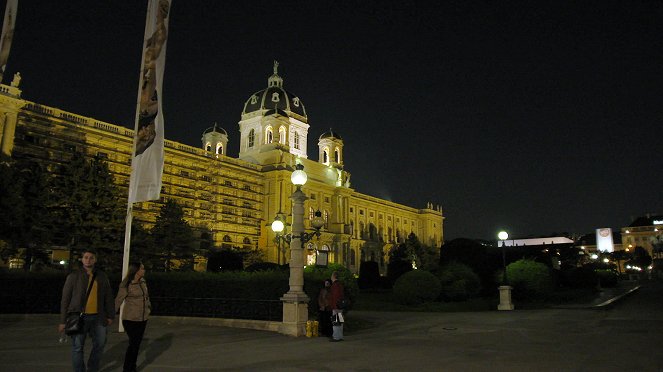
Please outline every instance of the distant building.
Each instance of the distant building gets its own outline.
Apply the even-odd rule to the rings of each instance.
[[[566,237],[542,237],[540,238],[511,239],[509,239],[502,241],[498,241],[498,247],[502,247],[503,244],[508,247],[511,246],[535,246],[551,244],[571,244],[575,242],[573,240]]]
[[[289,224],[292,207],[290,196],[295,189],[289,178],[297,162],[303,164],[309,180],[303,189],[309,198],[304,205],[309,220],[319,209],[325,222],[320,239],[313,239],[307,246],[307,263],[313,263],[319,251],[327,255],[330,263],[340,263],[357,273],[361,261],[376,261],[383,272],[386,268],[386,256],[391,247],[404,240],[413,232],[423,244],[439,248],[443,240],[443,212],[440,206],[429,203],[421,208],[406,206],[359,192],[351,187],[350,176],[344,161],[344,142],[340,134],[330,129],[317,138],[317,160],[311,160],[307,151],[309,123],[306,109],[300,97],[285,90],[275,67],[273,75],[269,76],[267,87],[249,96],[241,110],[239,125],[240,150],[238,159],[227,156],[228,133],[218,125],[202,130],[201,147],[194,147],[169,140],[165,140],[165,161],[161,201],[136,203],[133,208],[134,218],[148,227],[153,224],[161,204],[166,200],[173,199],[183,206],[186,219],[198,232],[200,248],[214,250],[224,247],[263,250],[267,261],[284,263],[290,259],[288,250],[279,252],[270,224],[280,212]],[[131,167],[134,130],[22,99],[19,87],[0,85],[0,149],[4,154],[39,161],[52,171],[58,163],[67,162],[72,151],[79,151],[90,157],[99,156],[106,160],[115,179],[126,195]],[[206,261],[198,259],[197,270],[204,270]],[[201,123],[185,123],[193,128]],[[306,228],[310,228],[310,221],[306,220]],[[377,162],[380,154],[374,154]]]
[[[633,249],[638,246],[644,248],[648,252],[650,256],[654,257],[658,254],[654,250],[653,244],[659,242],[663,239],[663,215],[646,215],[635,219],[628,227],[621,228],[622,243],[624,247],[632,250]]]
[[[597,237],[596,233],[591,233],[582,236],[576,240],[576,245],[587,254],[598,253],[597,241]],[[619,232],[613,231],[612,234],[613,245],[614,251],[619,251],[624,249],[622,242],[622,237]]]

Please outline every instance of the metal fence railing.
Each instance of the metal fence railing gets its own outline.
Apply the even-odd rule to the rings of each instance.
[[[237,319],[277,321],[282,320],[282,302],[278,300],[259,300],[215,298],[186,298],[164,297],[151,297],[153,315],[179,316],[190,317],[207,317]],[[0,295],[0,313],[8,314],[53,313],[59,313],[60,295],[46,295],[26,294],[22,296],[10,295]]]

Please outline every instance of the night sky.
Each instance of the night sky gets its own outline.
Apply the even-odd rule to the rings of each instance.
[[[216,122],[230,134],[229,156],[237,156],[239,145],[238,121],[246,98],[267,86],[274,59],[279,61],[285,89],[300,97],[309,115],[309,157],[317,161],[317,137],[331,127],[345,139],[345,166],[357,191],[420,208],[430,201],[444,208],[446,240],[460,237],[493,239],[501,228],[516,238],[566,232],[584,235],[599,227],[621,228],[642,214],[663,212],[663,131],[663,1],[444,1],[438,6],[426,1],[172,1],[163,95],[166,138],[200,147],[201,133]],[[16,70],[21,72],[24,99],[133,128],[147,1],[20,1],[16,29],[4,83],[8,84]]]

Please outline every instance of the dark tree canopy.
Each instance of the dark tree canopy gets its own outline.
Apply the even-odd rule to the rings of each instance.
[[[60,168],[60,172],[52,179],[51,188],[51,201],[50,208],[54,217],[52,227],[55,234],[55,243],[68,246],[70,250],[70,258],[84,248],[92,248],[98,252],[98,262],[108,270],[118,270],[121,263],[124,233],[125,206],[120,197],[120,191],[115,183],[106,163],[101,159],[96,157],[89,161],[81,153],[75,152],[68,163],[64,163]]]
[[[184,218],[184,210],[176,201],[168,200],[161,208],[159,215],[157,216],[155,224],[151,231],[153,245],[150,253],[150,258],[152,265],[152,269],[170,271],[174,269],[180,269],[182,270],[193,269],[194,249],[192,246],[193,240],[193,229]]]

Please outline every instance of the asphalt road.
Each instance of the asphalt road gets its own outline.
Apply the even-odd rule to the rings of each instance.
[[[325,338],[293,338],[272,332],[201,325],[196,320],[174,323],[156,317],[150,320],[139,358],[139,371],[479,371],[663,371],[663,353],[658,350],[663,344],[663,282],[646,282],[639,290],[609,306],[599,309],[579,309],[517,310],[504,312],[435,313],[352,312],[348,315],[376,325],[354,333],[347,329],[345,342],[332,343]],[[58,317],[54,315],[0,315],[0,370],[25,372],[36,371],[71,371],[70,343],[60,344],[55,329]],[[113,330],[109,335],[102,371],[120,371],[127,337]]]

